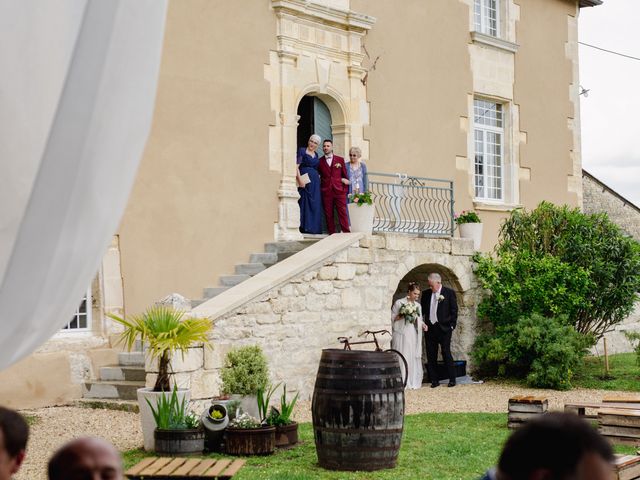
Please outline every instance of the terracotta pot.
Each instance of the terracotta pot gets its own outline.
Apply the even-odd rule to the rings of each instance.
[[[275,449],[275,427],[263,427],[259,428],[251,429],[227,428],[225,431],[225,453],[232,455],[268,455],[273,453]]]

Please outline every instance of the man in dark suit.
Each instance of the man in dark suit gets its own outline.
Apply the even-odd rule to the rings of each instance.
[[[427,367],[432,388],[439,387],[439,379],[437,369],[438,346],[440,346],[442,354],[449,376],[449,387],[454,387],[456,383],[456,375],[450,348],[452,333],[457,324],[458,309],[456,295],[454,291],[442,285],[439,273],[431,273],[428,277],[428,282],[431,289],[430,294],[426,292],[422,295],[421,306],[428,330],[425,336],[427,356]]]
[[[327,139],[323,143],[323,148],[324,156],[319,159],[318,169],[321,179],[321,196],[329,234],[335,233],[334,207],[337,210],[338,218],[342,232],[350,232],[346,203],[349,183],[347,169],[343,158],[333,154],[333,145],[332,141]]]

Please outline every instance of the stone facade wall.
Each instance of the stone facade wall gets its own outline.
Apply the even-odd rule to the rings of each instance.
[[[583,212],[591,214],[603,212],[627,234],[640,241],[640,209],[636,206],[622,197],[591,175],[583,171]],[[634,350],[624,335],[624,330],[640,330],[640,302],[636,302],[634,311],[620,324],[611,332],[606,335],[608,352],[613,353],[630,352]],[[594,353],[601,354],[605,353],[602,339],[596,347]]]
[[[472,270],[472,241],[460,239],[430,239],[391,235],[366,236],[355,244],[319,261],[317,265],[277,285],[245,304],[213,320],[212,341],[215,348],[202,351],[202,369],[192,369],[189,375],[193,399],[209,397],[219,393],[220,370],[227,352],[232,348],[256,344],[262,347],[268,359],[271,377],[274,382],[286,382],[288,389],[299,391],[302,398],[311,398],[322,348],[342,348],[336,337],[351,336],[355,341],[363,330],[391,329],[390,311],[393,297],[399,286],[409,278],[428,270],[439,271],[448,285],[456,290],[460,307],[458,326],[453,335],[452,350],[456,358],[466,359],[475,336],[476,308],[479,292]],[[388,348],[391,337],[383,336],[383,345]],[[177,370],[187,370],[178,365]]]

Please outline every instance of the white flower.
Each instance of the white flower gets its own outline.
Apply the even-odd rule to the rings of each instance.
[[[438,302],[440,302],[444,300],[446,298],[441,294],[439,294],[437,298]]]

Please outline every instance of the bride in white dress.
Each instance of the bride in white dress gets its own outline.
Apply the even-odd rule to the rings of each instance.
[[[419,301],[420,293],[420,286],[413,282],[409,284],[407,297],[398,299],[392,307],[392,335],[391,348],[397,350],[405,357],[408,366],[407,389],[421,389],[423,377],[422,354],[422,337],[423,331],[427,331],[427,326],[424,322]],[[404,362],[400,361],[403,378],[405,374]]]

